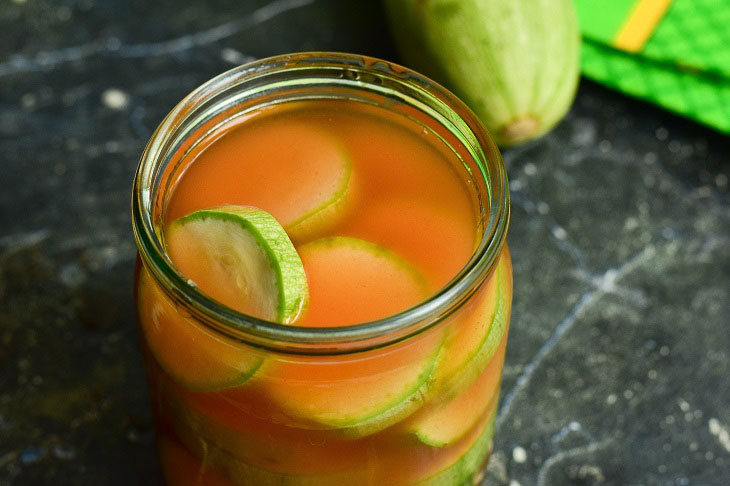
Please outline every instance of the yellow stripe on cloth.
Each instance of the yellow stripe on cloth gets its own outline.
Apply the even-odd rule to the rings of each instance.
[[[639,52],[643,47],[653,32],[662,17],[669,7],[671,0],[638,0],[625,22],[621,28],[614,37],[612,45],[617,48],[626,51],[634,53]]]

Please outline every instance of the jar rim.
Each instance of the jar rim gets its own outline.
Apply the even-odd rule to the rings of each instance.
[[[420,74],[396,64],[367,56],[326,52],[304,52],[264,58],[236,67],[205,82],[180,101],[159,125],[144,150],[135,174],[132,197],[132,225],[139,255],[146,269],[171,298],[183,305],[205,326],[232,339],[252,345],[280,351],[308,354],[337,354],[377,348],[400,341],[431,327],[453,312],[459,302],[470,296],[494,268],[505,242],[509,220],[509,190],[505,168],[496,146],[476,116],[463,102],[443,87]],[[339,70],[345,75],[329,80],[355,89],[376,88],[384,79],[403,88],[402,95],[417,96],[420,103],[430,103],[468,133],[462,133],[475,142],[484,159],[475,161],[487,190],[488,219],[484,222],[481,241],[465,266],[437,292],[415,306],[397,314],[365,323],[339,327],[308,328],[274,323],[249,316],[224,306],[202,292],[176,269],[167,255],[153,219],[155,169],[163,156],[166,145],[195,109],[235,88],[276,75],[300,76],[299,81],[312,80],[311,69]],[[363,79],[360,74],[375,74],[371,80]]]

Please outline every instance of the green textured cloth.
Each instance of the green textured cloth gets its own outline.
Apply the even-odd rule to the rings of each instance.
[[[575,0],[584,40],[581,57],[581,68],[584,75],[628,94],[654,103],[730,134],[730,0],[672,0],[663,10],[657,23],[653,25],[645,39],[634,49],[628,49],[621,43],[620,36],[626,32],[630,17],[642,0]]]

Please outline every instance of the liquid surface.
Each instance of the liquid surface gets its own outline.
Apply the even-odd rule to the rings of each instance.
[[[383,318],[413,306],[446,284],[467,262],[476,244],[477,211],[469,184],[458,174],[460,160],[435,134],[421,124],[385,110],[352,101],[291,102],[263,110],[255,116],[231,122],[197,146],[187,157],[185,169],[172,192],[165,216],[167,224],[196,210],[227,204],[254,206],[271,213],[288,231],[298,250],[316,239],[338,236],[354,237],[383,247],[394,255],[393,261],[414,267],[425,285],[423,293],[415,293],[399,282],[404,277],[395,271],[378,273],[381,265],[356,256],[337,263],[343,279],[326,278],[334,269],[310,264],[326,260],[315,256],[303,261],[314,291],[308,307],[295,325],[316,327],[346,325]],[[209,283],[201,289],[214,297],[226,294],[226,290]],[[393,294],[403,296],[394,304]],[[369,280],[380,283],[368,287]]]

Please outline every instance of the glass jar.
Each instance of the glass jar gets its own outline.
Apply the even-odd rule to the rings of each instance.
[[[512,290],[511,264],[505,242],[509,218],[509,196],[505,170],[496,147],[472,112],[452,94],[423,76],[392,63],[352,54],[303,53],[269,58],[235,68],[205,83],[181,101],[163,121],[146,147],[135,175],[132,202],[133,227],[139,255],[136,284],[137,312],[163,471],[169,484],[322,484],[469,484],[478,480],[490,453],[510,313]],[[446,285],[416,306],[395,315],[365,324],[311,328],[273,323],[241,314],[209,297],[177,270],[166,252],[163,229],[170,196],[200,142],[231,121],[283,102],[346,99],[398,114],[427,128],[461,160],[458,169],[476,206],[477,243],[469,261]]]

